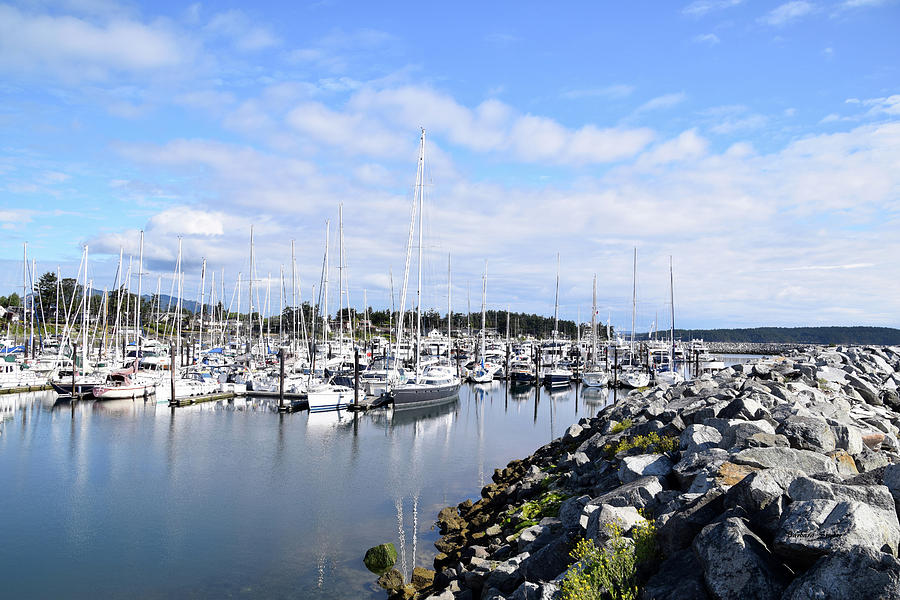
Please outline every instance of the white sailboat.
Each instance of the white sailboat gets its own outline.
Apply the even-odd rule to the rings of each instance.
[[[421,352],[421,310],[422,282],[423,218],[425,179],[425,130],[422,128],[416,182],[408,240],[406,264],[397,339],[398,355],[402,337],[403,319],[411,254],[413,230],[418,211],[418,260],[415,358],[415,379],[394,387],[391,392],[395,409],[438,403],[451,400],[457,396],[460,383],[459,378],[454,370],[448,366],[437,364],[430,365],[422,369],[420,364]]]
[[[675,363],[674,315],[674,302],[673,279],[672,258],[670,255],[670,293],[671,315],[671,327],[670,331],[671,341],[669,358],[669,362],[666,368],[657,372],[656,377],[658,383],[669,385],[676,385],[684,381],[684,377],[677,369]]]
[[[588,387],[604,387],[608,385],[609,379],[609,375],[607,371],[600,368],[597,356],[598,349],[597,344],[597,338],[598,332],[596,318],[597,313],[596,300],[596,273],[593,278],[592,310],[591,325],[592,338],[591,345],[591,362],[586,369],[582,377],[583,384]]]
[[[573,374],[572,371],[559,365],[558,361],[560,354],[557,340],[558,332],[558,310],[559,288],[559,281],[560,259],[558,253],[557,258],[556,292],[555,297],[554,319],[553,342],[554,351],[552,364],[544,369],[543,374],[544,383],[551,387],[557,387],[568,386]]]
[[[634,365],[635,351],[634,343],[635,339],[636,288],[636,248],[634,249],[633,270],[633,293],[632,324],[629,365],[625,367],[619,377],[619,382],[623,387],[634,388],[640,388],[648,386],[650,382],[650,374],[642,370],[639,365]]]

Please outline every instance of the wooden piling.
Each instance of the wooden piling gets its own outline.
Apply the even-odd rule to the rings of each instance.
[[[284,395],[285,373],[285,364],[284,351],[282,348],[279,352],[280,375],[279,396],[279,409],[283,408],[284,404]]]
[[[175,367],[174,363],[175,357],[175,349],[174,344],[170,344],[170,404],[176,404],[175,387]]]
[[[77,344],[73,344],[72,365],[72,382],[71,395],[73,399],[76,397],[76,368],[77,348]]]
[[[357,348],[354,351],[354,405],[358,405],[359,401],[358,395],[359,391],[359,352]]]

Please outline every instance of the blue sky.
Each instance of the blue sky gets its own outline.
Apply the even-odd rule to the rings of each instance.
[[[120,247],[137,258],[138,230],[145,230],[145,290],[168,289],[179,235],[184,243],[189,295],[194,295],[202,257],[232,288],[239,272],[247,274],[249,225],[256,226],[257,277],[272,276],[275,307],[280,265],[290,270],[290,240],[295,240],[304,298],[319,275],[326,218],[335,226],[342,202],[351,304],[388,305],[389,269],[399,290],[420,126],[428,131],[429,197],[426,212],[426,303],[445,308],[447,252],[453,252],[454,307],[464,310],[469,282],[473,308],[480,306],[480,276],[488,259],[488,306],[552,314],[557,251],[561,254],[561,315],[589,319],[592,273],[598,273],[600,313],[630,327],[632,248],[638,247],[638,329],[668,324],[668,255],[674,256],[677,321],[683,327],[838,324],[900,325],[900,72],[900,2],[888,0],[789,1],[698,0],[694,2],[570,3],[551,9],[544,3],[456,3],[441,5],[331,2],[238,4],[120,3],[103,0],[35,1],[0,6],[0,294],[20,287],[22,244],[26,240],[40,272],[57,268],[72,276],[87,243],[95,287],[111,286]]]

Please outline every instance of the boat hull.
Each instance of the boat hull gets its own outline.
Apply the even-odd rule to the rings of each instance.
[[[609,375],[604,372],[588,372],[583,374],[582,383],[588,387],[606,387],[609,382]]]
[[[75,382],[75,395],[87,395],[92,393],[94,387],[100,384],[95,383],[81,383]],[[72,391],[73,385],[70,383],[59,383],[51,381],[50,384],[54,390],[60,395],[72,395]]]
[[[400,387],[394,388],[391,393],[395,410],[399,409],[419,407],[445,402],[453,399],[458,396],[459,388],[459,383],[437,386],[428,386],[411,384]]]
[[[127,386],[115,386],[111,387],[101,386],[96,386],[92,389],[92,393],[95,398],[99,400],[140,398],[152,394],[155,390],[155,386],[139,385],[131,385]]]

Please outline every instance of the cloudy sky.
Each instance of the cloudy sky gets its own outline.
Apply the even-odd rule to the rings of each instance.
[[[399,295],[421,126],[428,132],[425,303],[446,309],[447,254],[452,252],[453,308],[480,307],[482,271],[488,261],[487,306],[553,314],[557,252],[561,262],[560,315],[589,320],[592,274],[597,273],[601,317],[630,328],[633,248],[637,248],[638,329],[646,330],[657,316],[668,327],[668,260],[674,258],[676,319],[681,327],[836,324],[900,325],[900,2],[890,0],[602,2],[403,3],[344,2],[203,4],[33,0],[0,8],[0,295],[21,287],[23,241],[41,272],[53,269],[73,277],[86,243],[95,287],[111,286],[120,248],[137,258],[140,229],[146,235],[144,291],[169,290],[179,236],[183,245],[187,296],[195,296],[203,257],[231,295],[239,273],[248,278],[250,225],[255,226],[258,281],[279,306],[279,269],[290,273],[290,242],[295,239],[303,296],[319,280],[327,219],[335,243],[341,202],[351,304],[389,305],[390,272]]]

